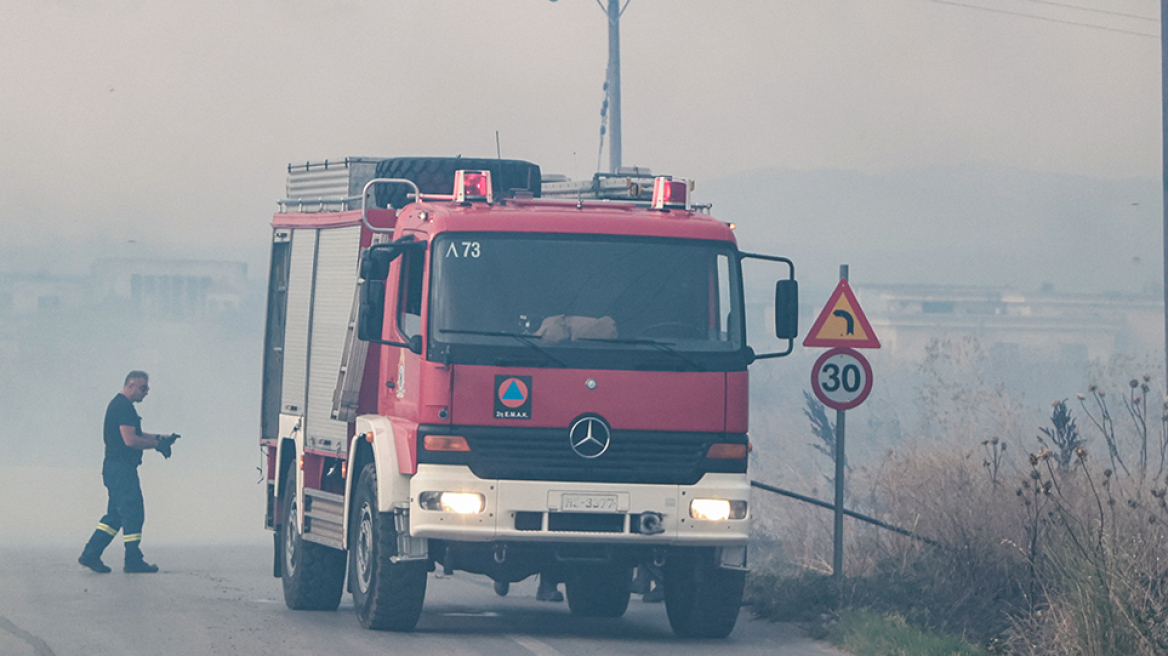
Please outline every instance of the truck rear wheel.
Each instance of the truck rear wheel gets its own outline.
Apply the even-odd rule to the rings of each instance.
[[[357,482],[350,545],[350,585],[359,622],[365,628],[378,630],[409,631],[414,629],[422,611],[427,581],[427,563],[423,561],[392,562],[396,549],[396,535],[392,513],[378,512],[376,466],[371,463],[364,467]]]
[[[588,617],[603,617],[614,618],[623,616],[627,609],[629,601],[632,576],[631,568],[620,566],[613,566],[602,568],[582,568],[574,573],[565,584],[569,608],[573,615]]]
[[[675,549],[668,554],[664,570],[664,600],[669,621],[674,633],[681,637],[704,638],[725,638],[732,632],[740,610],[745,582],[745,571],[724,569],[716,566],[713,548]]]
[[[289,468],[282,506],[280,534],[281,572],[285,601],[288,608],[295,610],[319,610],[334,611],[338,608],[343,590],[345,570],[345,555],[343,551],[303,540],[297,522],[297,485],[295,469]]]

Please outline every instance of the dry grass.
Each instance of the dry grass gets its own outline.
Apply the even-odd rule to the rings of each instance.
[[[1033,455],[1020,453],[994,476],[977,449],[962,454],[941,448],[912,448],[900,454],[888,453],[876,469],[858,469],[848,485],[865,493],[850,500],[848,505],[942,542],[946,548],[936,548],[848,519],[845,605],[901,616],[911,624],[961,637],[996,650],[1029,655],[1052,654],[1149,656],[1168,653],[1168,511],[1164,488],[1139,484],[1136,476],[1120,477],[1080,449],[1070,467],[1060,467],[1055,454],[1040,447]],[[760,614],[773,614],[804,602],[810,607],[824,608],[824,582],[805,574],[789,577],[790,570],[829,573],[831,512],[799,504],[781,503],[781,514],[760,508],[760,514],[774,517],[765,533],[783,536],[772,554],[788,567],[788,577],[758,577],[751,592]],[[776,594],[795,598],[793,603],[772,601]]]
[[[1047,467],[1041,459],[1035,470],[1039,492],[1035,495],[1037,543],[1033,560],[1036,604],[1030,613],[1016,617],[1009,644],[1019,654],[1058,654],[1150,656],[1168,654],[1168,532],[1164,526],[1168,517],[1163,488],[1139,486],[1109,474],[1110,470],[1084,466],[1068,472]]]
[[[867,484],[873,491],[872,496],[881,500],[880,518],[941,542],[946,548],[933,547],[876,529],[858,530],[856,568],[849,571],[853,582],[851,603],[898,614],[921,626],[963,636],[974,642],[986,643],[1008,630],[1010,613],[1028,604],[1026,589],[1028,571],[1018,545],[1024,543],[1024,507],[1004,485],[995,484],[978,457],[946,451],[912,449],[903,455],[890,455]]]
[[[1049,415],[1017,400],[996,378],[994,360],[976,339],[936,340],[914,379],[906,378],[906,386],[918,389],[919,423],[907,412],[894,423],[919,428],[884,443],[897,445],[882,455],[850,461],[847,507],[934,539],[946,546],[937,548],[852,519],[845,520],[845,586],[839,593],[831,586],[832,512],[761,493],[754,496],[758,547],[749,593],[760,615],[788,617],[829,615],[840,606],[873,610],[925,629],[952,634],[1000,653],[1099,656],[1162,656],[1168,653],[1168,401],[1153,388],[1163,375],[1129,376],[1139,361],[1121,357],[1095,366],[1092,386],[1053,404]],[[791,430],[790,417],[805,415],[785,406],[770,419],[787,421],[772,437],[787,445],[810,444],[814,465],[796,461],[798,450],[776,448],[764,480],[828,500],[831,493],[821,472],[831,470],[811,429]]]

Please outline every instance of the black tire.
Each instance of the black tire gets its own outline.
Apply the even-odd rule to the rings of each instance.
[[[454,175],[457,170],[490,170],[493,192],[498,197],[509,197],[512,189],[522,189],[530,192],[533,197],[539,197],[541,188],[541,174],[539,166],[529,162],[517,160],[437,157],[389,158],[379,162],[376,171],[377,178],[402,178],[414,181],[422,194],[451,194],[453,190]],[[378,184],[374,187],[376,196],[375,201],[377,206],[399,209],[411,202],[412,189],[405,185]]]
[[[280,567],[285,601],[288,608],[295,610],[313,610],[334,611],[338,608],[343,591],[345,576],[346,559],[343,551],[303,540],[296,521],[297,503],[296,470],[289,468],[281,512],[280,543],[279,551],[282,558]]]
[[[598,617],[615,618],[623,616],[628,607],[632,577],[632,569],[621,566],[610,566],[602,568],[583,568],[575,572],[566,582],[566,589],[569,608],[572,614],[583,617]]]
[[[671,627],[676,635],[689,638],[725,638],[733,631],[741,607],[745,581],[745,571],[719,568],[714,561],[714,550],[710,548],[676,549],[668,553],[664,571],[664,591],[666,610]]]
[[[427,582],[428,566],[427,561],[408,561],[395,563],[391,559],[396,550],[396,535],[392,513],[378,512],[377,491],[377,472],[374,464],[369,463],[361,471],[354,499],[350,546],[350,586],[358,619],[363,628],[378,630],[413,631],[422,611]]]

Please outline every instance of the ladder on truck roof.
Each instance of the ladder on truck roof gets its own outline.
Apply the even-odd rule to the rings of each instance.
[[[361,209],[365,184],[377,176],[378,164],[390,158],[374,157],[346,157],[289,164],[287,168],[286,197],[278,201],[282,212],[331,212]],[[573,180],[558,174],[541,175],[540,194],[544,198],[564,200],[611,200],[631,202],[651,202],[654,176],[650,168],[627,166],[614,173],[597,172],[588,180]],[[467,165],[482,162],[468,159]],[[432,193],[449,193],[444,190]]]
[[[332,212],[361,209],[363,202],[370,207],[400,208],[414,200],[417,194],[437,196],[451,193],[456,170],[490,170],[495,197],[515,196],[540,197],[542,176],[538,165],[527,161],[492,158],[434,157],[347,157],[338,159],[289,164],[285,199],[278,201],[282,212]],[[408,179],[418,187],[414,195],[407,190],[379,188],[370,191],[368,200],[364,195],[365,184],[376,178]]]
[[[543,198],[555,198],[569,200],[618,200],[644,202],[651,202],[654,176],[648,167],[621,167],[617,173],[595,173],[590,180],[574,181],[562,175],[551,174],[543,176],[542,187]]]
[[[373,157],[346,157],[341,159],[314,161],[308,161],[298,164],[289,164],[287,168],[286,198],[278,201],[282,212],[325,212],[361,209],[363,187],[367,181],[375,177],[377,165],[385,158]]]

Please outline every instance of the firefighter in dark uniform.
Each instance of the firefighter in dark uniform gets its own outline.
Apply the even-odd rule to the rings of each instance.
[[[149,390],[147,372],[131,371],[126,378],[123,389],[108,405],[104,422],[105,453],[102,471],[103,483],[108,490],[109,500],[106,514],[102,518],[79,559],[80,564],[96,572],[107,573],[112,570],[101,561],[101,554],[121,529],[125,544],[124,571],[128,573],[150,573],[158,571],[158,566],[145,562],[140,547],[144,517],[144,504],[137,471],[144,450],[158,449],[168,459],[177,434],[163,435],[141,432],[141,420],[132,404],[143,401]]]

